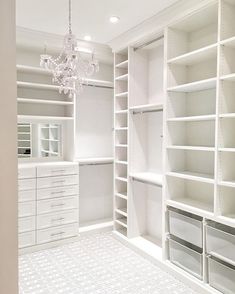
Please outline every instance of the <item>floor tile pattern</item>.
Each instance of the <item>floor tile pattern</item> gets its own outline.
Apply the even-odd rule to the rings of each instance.
[[[174,278],[117,241],[111,233],[98,233],[87,236],[82,236],[78,242],[73,243],[55,248],[21,256],[19,259],[19,285],[20,289],[19,294],[122,294],[197,294],[189,288]]]

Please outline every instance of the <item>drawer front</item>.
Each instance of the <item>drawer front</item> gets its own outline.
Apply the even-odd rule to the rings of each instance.
[[[38,178],[37,181],[37,188],[39,189],[44,188],[61,187],[70,185],[74,185],[78,184],[78,175],[72,175],[70,176],[50,177],[42,178]]]
[[[70,186],[60,187],[45,189],[39,189],[37,192],[37,199],[40,200],[44,199],[62,197],[69,196],[78,195],[78,185],[73,185],[75,186]]]
[[[235,268],[234,266],[230,266],[218,261],[211,258],[209,258],[209,282],[210,286],[216,289],[222,293],[230,294],[234,294],[235,292],[235,278],[234,280],[235,274]]]
[[[24,179],[35,178],[36,176],[36,168],[34,167],[19,167],[18,170],[18,179]]]
[[[63,164],[61,165],[41,166],[38,166],[37,169],[37,177],[47,177],[65,175],[73,175],[78,174],[78,164],[74,164],[70,165]]]
[[[36,241],[35,232],[30,232],[26,233],[23,233],[19,234],[19,238],[18,240],[19,244],[19,248],[22,248],[32,246],[36,244]]]
[[[169,228],[170,234],[171,234],[188,242],[202,248],[203,246],[203,242],[202,238],[203,234],[203,226],[202,221],[186,216],[180,213],[178,213],[174,211],[169,211]]]
[[[76,196],[72,196],[74,197],[66,197],[54,199],[46,200],[41,200],[37,202],[37,214],[41,214],[50,213],[58,211],[73,209],[77,209],[78,207],[78,197]]]
[[[170,261],[174,264],[178,266],[196,277],[200,279],[202,279],[202,254],[199,253],[173,240],[169,240],[169,245]]]
[[[78,234],[78,225],[77,223],[75,224],[68,225],[66,226],[62,226],[54,228],[47,229],[43,230],[38,230],[37,233],[37,244],[47,243],[49,242],[56,241],[67,238],[77,236]]]
[[[34,215],[33,217],[29,217],[21,218],[18,220],[18,232],[21,233],[33,231],[35,231],[36,227],[36,223]]]
[[[71,211],[65,211],[57,213],[49,214],[38,215],[37,218],[37,229],[44,229],[52,227],[57,226],[65,225],[78,222],[78,210],[73,210]]]
[[[36,189],[36,179],[20,179],[22,180],[18,180],[18,190],[21,191],[28,190],[32,190]]]
[[[27,190],[25,191],[19,191],[18,194],[18,202],[34,201],[36,200],[36,190]]]
[[[26,202],[22,202],[18,204],[18,215],[19,217],[23,217],[34,216],[36,212],[36,208],[35,201],[30,201]]]

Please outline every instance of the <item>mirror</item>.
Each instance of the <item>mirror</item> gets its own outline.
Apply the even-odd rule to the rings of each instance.
[[[50,124],[28,123],[18,123],[18,158],[34,158],[57,157],[61,157],[61,125],[57,124]]]

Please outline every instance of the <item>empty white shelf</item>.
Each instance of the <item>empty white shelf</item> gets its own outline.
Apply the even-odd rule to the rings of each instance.
[[[219,148],[218,150],[221,152],[235,152],[235,148]]]
[[[115,209],[116,212],[126,217],[127,217],[127,208],[119,208]]]
[[[115,179],[120,181],[127,182],[128,182],[127,178],[121,177],[116,177]]]
[[[124,110],[120,110],[115,112],[115,114],[124,114],[128,113],[128,110],[126,109]]]
[[[214,120],[216,119],[216,115],[202,115],[198,116],[194,116],[182,117],[170,118],[166,121],[171,122],[181,122],[182,120],[182,122],[199,121],[207,121]]]
[[[225,75],[220,77],[221,80],[226,81],[226,80],[229,81],[235,81],[235,73],[233,73],[231,74]]]
[[[196,146],[183,146],[177,145],[173,145],[171,146],[167,146],[167,149],[183,150],[196,151],[203,151],[214,152],[215,150],[215,148],[213,147]]]
[[[18,71],[23,72],[34,73],[38,74],[42,74],[49,75],[53,73],[49,70],[43,68],[31,66],[25,65],[16,64],[18,65],[16,67]]]
[[[134,180],[143,182],[155,185],[162,186],[163,178],[164,177],[160,174],[155,173],[151,172],[143,172],[141,173],[134,173],[130,174],[130,175]]]
[[[127,192],[117,192],[115,195],[120,198],[127,200]]]
[[[201,173],[186,171],[179,171],[175,172],[168,172],[167,175],[170,176],[186,179],[191,180],[203,182],[208,183],[214,183],[214,179],[213,175],[209,174]]]
[[[124,74],[124,75],[119,76],[114,79],[117,81],[127,81],[128,79],[128,74]]]
[[[128,127],[118,127],[114,129],[117,131],[127,131],[128,129]]]
[[[119,218],[121,219],[116,219],[115,222],[126,228],[127,228],[127,219],[125,218]]]
[[[45,116],[29,115],[18,115],[18,121],[27,121],[25,122],[32,121],[61,121],[72,120],[75,118],[71,117],[65,117],[49,116]]]
[[[163,109],[163,104],[161,103],[157,104],[149,104],[134,106],[130,107],[130,110],[134,113],[139,113],[147,111],[162,111]]]
[[[190,198],[178,198],[174,200],[167,200],[167,205],[172,206],[176,208],[196,214],[197,214],[203,217],[208,217],[213,215],[213,205]]]
[[[129,162],[125,161],[116,160],[116,164],[118,164],[127,165],[128,163]]]
[[[217,53],[217,44],[214,44],[207,46],[191,52],[178,56],[167,61],[170,64],[189,65],[191,65],[203,62],[204,61],[213,58],[215,58]]]
[[[231,38],[226,39],[220,42],[221,45],[229,46],[230,47],[235,48],[235,37],[231,37]]]
[[[167,89],[168,91],[177,92],[193,92],[205,90],[214,88],[216,87],[216,83],[217,79],[215,78],[209,78],[211,79],[207,79],[185,84],[172,87],[170,87]]]
[[[36,89],[54,90],[56,90],[56,91],[60,89],[60,87],[56,85],[44,84],[28,82],[17,81],[17,86],[20,87]]]
[[[233,181],[220,181],[218,184],[222,186],[231,187],[235,187],[235,180]]]
[[[119,93],[114,96],[117,98],[127,98],[128,96],[128,92],[121,92],[123,93]]]
[[[129,146],[126,144],[118,144],[116,145],[115,146],[115,147],[120,148],[127,148]]]
[[[114,158],[112,157],[90,157],[88,158],[77,158],[76,161],[78,161],[80,165],[85,164],[94,164],[98,163],[100,164],[105,163],[103,164],[109,163],[113,163]]]
[[[223,114],[220,114],[219,117],[222,118],[235,118],[235,113],[227,113]]]
[[[127,69],[128,67],[128,60],[126,60],[121,62],[117,64],[116,63],[116,68],[118,68]]]
[[[43,104],[60,105],[72,105],[75,104],[71,101],[66,101],[54,100],[38,99],[22,98],[17,98],[17,101],[21,103],[38,104]]]

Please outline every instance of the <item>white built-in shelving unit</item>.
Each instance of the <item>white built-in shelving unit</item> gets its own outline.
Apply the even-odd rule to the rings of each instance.
[[[235,0],[212,0],[187,14],[167,26],[164,33],[164,45],[152,42],[152,45],[144,46],[143,43],[151,44],[151,38],[137,41],[138,48],[128,47],[128,57],[116,61],[115,66],[116,75],[115,80],[116,117],[121,116],[122,120],[117,125],[116,137],[118,148],[115,153],[115,161],[127,161],[127,170],[117,164],[114,195],[114,199],[118,199],[114,208],[114,219],[116,223],[114,235],[137,251],[164,266],[168,271],[177,273],[178,277],[196,287],[199,293],[235,293],[235,260],[234,256],[235,232],[235,138],[234,134],[235,124]],[[120,86],[128,81],[128,87],[120,90]],[[127,68],[128,64],[128,71],[117,72],[119,68]],[[163,135],[163,155],[161,151],[161,136]],[[123,51],[114,53],[116,60]],[[163,157],[163,166],[160,164]],[[127,186],[127,192],[123,193]]]

